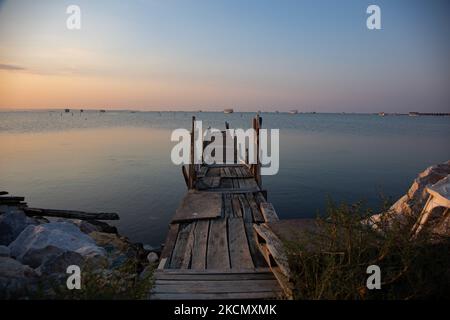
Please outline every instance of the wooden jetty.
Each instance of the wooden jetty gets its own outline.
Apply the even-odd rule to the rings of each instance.
[[[266,238],[268,234],[257,231],[269,223],[279,220],[271,203],[267,202],[267,192],[261,188],[260,162],[257,158],[257,163],[250,165],[245,163],[202,165],[189,165],[187,169],[183,166],[183,172],[188,189],[170,224],[169,229],[161,255],[159,266],[154,275],[154,285],[150,294],[150,299],[270,299],[290,297],[282,274],[273,271],[280,269],[280,265],[287,266],[287,262],[277,257],[278,262],[274,260],[267,247],[274,249],[273,242]],[[262,121],[257,115],[253,120],[253,127],[256,131],[255,145],[259,148],[259,128]],[[193,163],[194,139],[194,124],[191,133],[191,163]]]

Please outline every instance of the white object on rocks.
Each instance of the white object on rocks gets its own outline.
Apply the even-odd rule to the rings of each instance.
[[[159,260],[158,255],[154,252],[150,252],[147,256],[147,261],[148,259],[149,263],[155,263]]]

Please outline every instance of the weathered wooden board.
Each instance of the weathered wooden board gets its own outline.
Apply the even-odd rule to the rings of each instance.
[[[30,216],[41,216],[56,217],[60,217],[72,219],[91,220],[120,220],[118,213],[93,213],[80,211],[68,210],[45,209],[39,208],[28,208],[23,208],[25,213]]]
[[[227,293],[200,293],[196,294],[190,293],[153,293],[150,297],[150,299],[155,300],[223,300],[228,299],[235,300],[252,299],[250,300],[261,299],[274,299],[281,298],[283,295],[281,291],[267,291],[263,292]]]
[[[238,196],[241,208],[242,208],[242,214],[244,222],[248,223],[252,223],[253,222],[253,218],[252,214],[251,209],[245,196],[245,194],[238,194]]]
[[[200,184],[203,184],[205,188],[215,188],[219,187],[220,183],[220,177],[216,177],[210,176],[212,177],[205,177],[200,180],[201,181]]]
[[[279,238],[264,224],[254,224],[254,228],[259,237],[260,237],[264,240],[268,250],[282,272],[289,278],[290,276],[290,270],[287,257],[285,253],[283,245]]]
[[[221,208],[222,204],[221,195],[216,193],[193,191],[189,191],[183,199],[181,205],[176,211],[176,213],[172,221],[174,223],[186,222],[201,219],[209,219],[219,217],[221,216]]]
[[[165,258],[169,260],[169,261],[178,236],[179,226],[179,224],[170,224],[169,226],[169,230],[166,237],[164,246],[161,255],[161,259]]]
[[[193,235],[193,231],[196,223],[189,223],[180,226],[180,228],[173,252],[172,253],[170,264],[170,268],[179,269],[187,269],[190,264],[193,247],[194,238]]]
[[[192,252],[192,258],[191,269],[198,270],[202,270],[206,269],[206,259],[208,238],[209,224],[209,220],[200,220],[196,222],[194,233],[194,248]]]
[[[243,220],[239,218],[228,219],[228,227],[229,247],[231,268],[234,269],[253,268],[254,266],[249,248],[244,225]]]
[[[233,196],[232,194],[232,200],[234,217],[237,217],[241,218],[243,217],[243,213],[240,201],[239,199],[239,195],[234,194]]]
[[[234,190],[234,185],[233,187],[232,179],[230,178],[222,178],[221,181],[218,191],[219,190],[227,189]]]
[[[208,240],[207,259],[207,269],[230,269],[229,253],[228,249],[227,230],[227,219],[215,219],[210,221],[210,228]]]
[[[234,293],[238,292],[242,293],[251,292],[264,292],[280,290],[278,283],[275,279],[269,280],[261,279],[263,280],[229,280],[225,281],[221,280],[217,281],[213,280],[202,281],[202,280],[191,281],[179,280],[175,281],[167,280],[156,280],[153,290],[158,293],[178,293],[189,292],[194,294],[197,293]]]
[[[155,277],[158,274],[190,274],[194,275],[205,274],[212,274],[216,275],[220,274],[229,274],[246,273],[244,274],[253,273],[264,273],[271,272],[267,265],[266,267],[260,267],[248,269],[235,270],[233,269],[208,269],[199,271],[199,270],[188,269],[184,270],[178,269],[173,269],[155,270]]]
[[[209,168],[206,174],[206,176],[211,176],[220,177],[221,175],[221,168],[219,167],[215,167],[209,166]]]
[[[264,202],[260,203],[260,209],[266,223],[267,222],[275,222],[279,220],[278,216],[272,204],[268,202]]]
[[[224,217],[227,218],[233,217],[233,210],[231,196],[230,194],[224,193],[223,195],[222,193],[223,203],[224,213]]]
[[[240,272],[232,273],[210,273],[206,272],[188,273],[178,273],[156,272],[154,274],[154,280],[170,280],[174,281],[179,280],[187,280],[191,281],[202,280],[204,281],[209,280],[225,281],[226,280],[271,280],[274,278],[274,274],[270,271],[262,273],[255,271],[251,273],[244,273]]]
[[[256,203],[256,201],[253,195],[254,194],[248,193],[245,195],[246,197],[252,212],[253,217],[253,221],[256,223],[261,223],[265,222],[265,221]]]
[[[256,192],[254,195],[255,198],[258,205],[260,205],[262,203],[267,202],[267,200],[263,194],[263,192]]]
[[[206,176],[208,171],[208,167],[206,166],[201,166],[198,172],[197,173],[197,177],[199,178],[204,177]]]

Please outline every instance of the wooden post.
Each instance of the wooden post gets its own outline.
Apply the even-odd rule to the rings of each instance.
[[[195,174],[195,166],[194,161],[195,157],[194,153],[195,149],[195,116],[193,116],[192,119],[191,141],[190,152],[189,176],[189,189],[194,189],[195,185],[195,179],[196,181]]]
[[[254,119],[256,134],[256,158],[255,173],[254,175],[257,183],[260,188],[262,184],[261,177],[261,171],[260,154],[259,149],[260,151],[260,138],[259,140],[260,129],[262,122],[262,118],[257,114]]]

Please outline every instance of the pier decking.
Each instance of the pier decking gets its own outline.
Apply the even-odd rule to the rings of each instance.
[[[189,189],[171,221],[158,268],[154,275],[155,282],[150,295],[150,299],[267,299],[282,298],[283,291],[261,251],[254,227],[272,220],[276,215],[272,206],[266,199],[266,192],[261,189],[257,175],[258,165],[237,164],[227,165],[204,165],[189,166],[190,178],[186,180]]]

